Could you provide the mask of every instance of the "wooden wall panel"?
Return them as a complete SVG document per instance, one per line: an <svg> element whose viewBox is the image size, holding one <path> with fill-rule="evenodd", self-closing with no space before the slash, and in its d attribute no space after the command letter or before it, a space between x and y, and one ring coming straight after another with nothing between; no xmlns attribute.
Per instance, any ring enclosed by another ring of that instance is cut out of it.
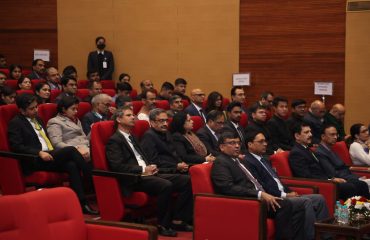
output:
<svg viewBox="0 0 370 240"><path fill-rule="evenodd" d="M247 88L247 100L252 103L258 99L261 92L268 90L272 91L277 95L287 96L290 100L296 98L303 98L309 101L318 98L313 93L313 81L330 81L334 83L334 96L326 98L328 105L344 101L345 32L345 0L331 0L323 1L319 0L291 1L277 0L273 1L253 0L255 1L241 0L240 5L240 41L239 62L240 72L252 72L251 86Z"/></svg>
<svg viewBox="0 0 370 240"><path fill-rule="evenodd" d="M0 29L0 53L6 56L9 64L13 63L17 63L27 68L30 68L33 60L33 49L49 49L51 52L51 65L57 65L57 17L56 0L1 0L0 5L1 26Z"/></svg>

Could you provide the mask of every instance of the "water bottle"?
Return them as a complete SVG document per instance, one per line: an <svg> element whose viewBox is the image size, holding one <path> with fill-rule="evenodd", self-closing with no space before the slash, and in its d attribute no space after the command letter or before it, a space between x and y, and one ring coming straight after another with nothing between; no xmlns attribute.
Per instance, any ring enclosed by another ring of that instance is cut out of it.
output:
<svg viewBox="0 0 370 240"><path fill-rule="evenodd" d="M336 201L334 216L335 221L336 223L340 223L341 221L341 205L339 201Z"/></svg>
<svg viewBox="0 0 370 240"><path fill-rule="evenodd" d="M341 218L342 224L348 224L349 222L349 208L348 210L347 206L342 206L341 214Z"/></svg>

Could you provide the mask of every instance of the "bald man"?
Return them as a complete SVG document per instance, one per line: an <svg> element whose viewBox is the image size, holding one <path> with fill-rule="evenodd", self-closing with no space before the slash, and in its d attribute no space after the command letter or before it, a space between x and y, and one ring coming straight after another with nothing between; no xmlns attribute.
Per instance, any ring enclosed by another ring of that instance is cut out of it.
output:
<svg viewBox="0 0 370 240"><path fill-rule="evenodd" d="M144 92L148 90L152 90L154 89L154 85L151 80L144 80L140 82L141 93L138 96L137 94L136 100L142 100L143 98L145 99L146 97L144 93Z"/></svg>
<svg viewBox="0 0 370 240"><path fill-rule="evenodd" d="M345 140L346 136L344 126L345 108L342 104L338 103L334 105L333 105L329 112L326 113L324 117L324 123L327 124L333 125L337 129L338 135L337 141L341 141Z"/></svg>
<svg viewBox="0 0 370 240"><path fill-rule="evenodd" d="M60 76L57 69L54 67L49 67L46 71L46 78L47 82L52 90L59 89L57 90L62 90L62 87L60 83Z"/></svg>
<svg viewBox="0 0 370 240"><path fill-rule="evenodd" d="M310 126L313 135L312 144L315 145L319 144L321 140L321 130L323 126L324 120L324 116L326 112L325 104L321 101L320 100L316 100L311 103L308 113L304 116L303 121Z"/></svg>
<svg viewBox="0 0 370 240"><path fill-rule="evenodd" d="M206 114L202 108L203 101L205 100L205 93L200 89L193 89L191 92L191 97L190 95L191 101L191 103L184 111L190 115L191 116L201 116L203 119L205 123L206 121Z"/></svg>

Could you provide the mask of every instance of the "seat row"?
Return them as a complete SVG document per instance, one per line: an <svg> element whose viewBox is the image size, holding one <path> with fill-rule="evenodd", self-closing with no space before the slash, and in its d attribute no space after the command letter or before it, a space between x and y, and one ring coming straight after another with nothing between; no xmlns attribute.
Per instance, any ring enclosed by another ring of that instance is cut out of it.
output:
<svg viewBox="0 0 370 240"><path fill-rule="evenodd" d="M105 89L115 89L115 82L111 80L101 80L102 88ZM18 89L18 80L11 79L7 79L6 81L6 85L14 89ZM89 81L87 80L78 80L77 83L77 88L80 89L86 89L88 86ZM32 79L31 81L33 90L34 90L36 85L41 82L45 82L45 80L41 79Z"/></svg>

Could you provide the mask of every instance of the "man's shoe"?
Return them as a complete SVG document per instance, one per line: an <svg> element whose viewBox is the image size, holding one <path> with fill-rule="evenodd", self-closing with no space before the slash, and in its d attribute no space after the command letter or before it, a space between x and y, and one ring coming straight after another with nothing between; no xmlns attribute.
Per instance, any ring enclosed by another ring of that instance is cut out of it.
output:
<svg viewBox="0 0 370 240"><path fill-rule="evenodd" d="M88 204L85 204L81 206L82 210L84 214L94 215L98 215L100 213L97 211L92 209Z"/></svg>
<svg viewBox="0 0 370 240"><path fill-rule="evenodd" d="M173 229L164 227L165 226L158 225L158 233L163 236L174 237L178 236L177 235L177 232L174 230Z"/></svg>
<svg viewBox="0 0 370 240"><path fill-rule="evenodd" d="M173 222L171 226L174 230L178 231L191 232L193 232L193 226L190 225L184 222L183 222L179 224L175 224Z"/></svg>

